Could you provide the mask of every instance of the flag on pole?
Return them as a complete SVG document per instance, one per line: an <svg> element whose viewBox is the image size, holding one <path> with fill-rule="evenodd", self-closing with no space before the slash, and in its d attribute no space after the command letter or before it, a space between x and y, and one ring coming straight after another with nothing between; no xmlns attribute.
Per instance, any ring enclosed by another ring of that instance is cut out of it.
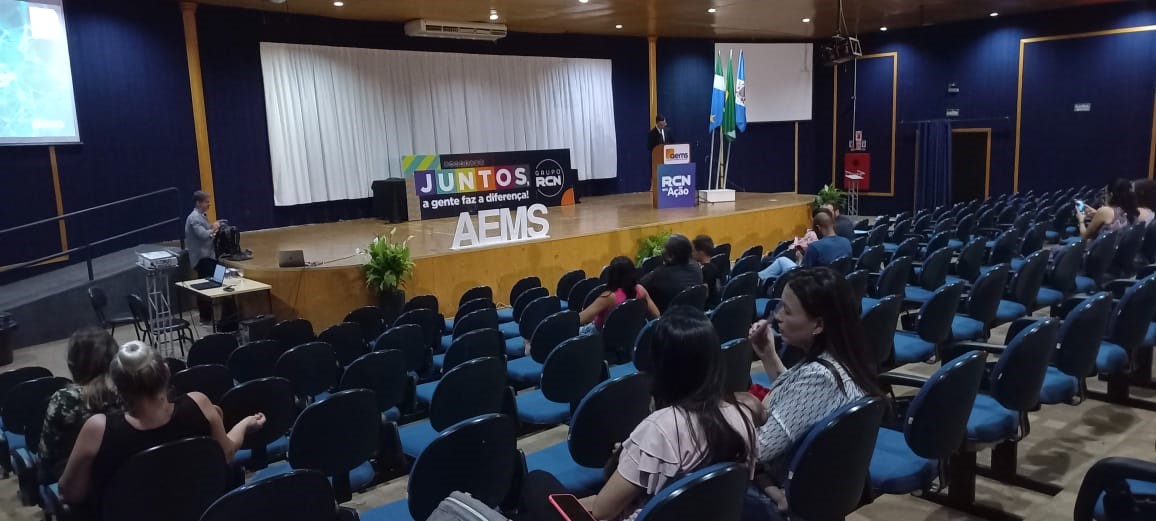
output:
<svg viewBox="0 0 1156 521"><path fill-rule="evenodd" d="M739 131L745 132L747 124L745 84L745 71L743 51L740 48L740 53L735 83L736 124Z"/></svg>
<svg viewBox="0 0 1156 521"><path fill-rule="evenodd" d="M723 114L722 131L725 137L729 140L734 140L736 137L736 115L734 65L733 58L733 50L728 60L728 65L726 73L725 97L724 101Z"/></svg>
<svg viewBox="0 0 1156 521"><path fill-rule="evenodd" d="M725 94L725 79L724 79L720 53L716 53L715 70L714 72L710 120L708 132L713 133L715 129L722 125Z"/></svg>

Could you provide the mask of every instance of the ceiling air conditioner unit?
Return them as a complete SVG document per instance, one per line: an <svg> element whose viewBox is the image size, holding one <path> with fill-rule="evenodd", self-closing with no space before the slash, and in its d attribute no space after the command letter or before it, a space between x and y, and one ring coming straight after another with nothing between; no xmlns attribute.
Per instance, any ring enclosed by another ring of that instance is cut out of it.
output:
<svg viewBox="0 0 1156 521"><path fill-rule="evenodd" d="M423 19L411 20L405 24L405 32L408 36L495 41L505 37L507 33L506 25L499 24L437 21Z"/></svg>

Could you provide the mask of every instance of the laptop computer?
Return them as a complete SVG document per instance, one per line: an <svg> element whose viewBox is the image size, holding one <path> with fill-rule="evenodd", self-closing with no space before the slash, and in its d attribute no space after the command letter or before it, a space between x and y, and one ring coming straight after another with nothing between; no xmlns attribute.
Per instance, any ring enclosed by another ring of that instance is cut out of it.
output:
<svg viewBox="0 0 1156 521"><path fill-rule="evenodd" d="M278 252L278 261L279 267L283 268L306 267L302 250L288 250Z"/></svg>
<svg viewBox="0 0 1156 521"><path fill-rule="evenodd" d="M218 263L215 268L213 276L205 281L200 283L191 285L191 288L198 290L203 290L221 287L226 273L226 267L222 264Z"/></svg>

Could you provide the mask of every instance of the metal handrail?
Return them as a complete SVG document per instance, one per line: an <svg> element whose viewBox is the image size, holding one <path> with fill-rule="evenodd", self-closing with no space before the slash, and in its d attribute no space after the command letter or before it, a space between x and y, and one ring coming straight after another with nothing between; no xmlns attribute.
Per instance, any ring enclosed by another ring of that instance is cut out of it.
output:
<svg viewBox="0 0 1156 521"><path fill-rule="evenodd" d="M95 241L84 241L83 224L79 234L82 238L83 245L56 252L49 255L5 267L2 271L9 272L37 265L47 260L88 250L112 241L118 240L128 236L174 223L184 223L178 209L175 217L163 220ZM92 212L159 195L169 193L173 193L175 206L179 204L180 191L175 187L170 187L134 196L76 211L1 230L0 236L13 232L30 228L54 222L61 222L73 217L82 216ZM87 266L89 281L94 280L94 275L91 254L84 258ZM184 247L183 226L179 226L178 233L182 248Z"/></svg>

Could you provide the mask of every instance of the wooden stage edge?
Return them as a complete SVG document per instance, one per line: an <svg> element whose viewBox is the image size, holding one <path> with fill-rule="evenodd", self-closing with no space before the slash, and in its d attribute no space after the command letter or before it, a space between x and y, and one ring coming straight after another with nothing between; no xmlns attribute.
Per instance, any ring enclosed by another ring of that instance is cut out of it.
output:
<svg viewBox="0 0 1156 521"><path fill-rule="evenodd" d="M558 278L567 271L580 268L595 277L609 260L621 254L634 258L640 238L668 229L691 237L706 233L718 243L731 243L736 255L756 243L771 248L781 240L801 235L810 221L810 196L791 193L738 193L735 203L703 204L693 208L657 210L650 207L649 192L586 198L577 206L549 208L550 236L543 240L461 250L450 250L457 218L410 222L394 225L370 219L272 229L243 233L242 246L253 250L253 260L225 263L243 270L246 277L272 285L273 311L279 318L303 317L311 321L317 331L340 322L351 309L377 302L374 294L366 288L360 267L365 257L355 255L355 249L365 247L373 237L396 228L395 237L399 241L411 236L409 245L416 264L413 278L405 286L407 297L423 294L437 294L442 313L452 317L459 296L472 286L491 285L497 302L507 303L512 285L524 276L537 275L552 294ZM324 264L302 268L278 268L277 251L303 249L307 261Z"/></svg>

